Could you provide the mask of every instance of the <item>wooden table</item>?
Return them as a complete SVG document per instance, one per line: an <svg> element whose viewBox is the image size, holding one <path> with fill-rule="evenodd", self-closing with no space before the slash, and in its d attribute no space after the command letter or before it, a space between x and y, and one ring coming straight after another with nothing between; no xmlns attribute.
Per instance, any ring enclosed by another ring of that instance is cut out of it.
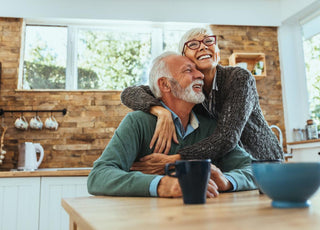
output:
<svg viewBox="0 0 320 230"><path fill-rule="evenodd" d="M320 191L311 200L311 205L309 208L297 209L277 209L271 207L271 200L265 195L259 195L258 190L250 191L220 194L218 198L207 199L207 203L203 205L184 205L182 199L148 198L94 196L90 197L62 199L62 205L70 216L70 229L75 230L108 229L115 230L134 230L165 229L184 230L188 229L199 230L207 229L214 230L246 230L255 229L260 230L264 229L273 230L302 230L320 229Z"/></svg>

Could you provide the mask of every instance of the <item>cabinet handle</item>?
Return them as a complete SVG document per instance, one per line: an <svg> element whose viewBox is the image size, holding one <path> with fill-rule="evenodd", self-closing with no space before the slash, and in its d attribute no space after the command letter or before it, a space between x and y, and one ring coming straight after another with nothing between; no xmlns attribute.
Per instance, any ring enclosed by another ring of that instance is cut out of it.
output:
<svg viewBox="0 0 320 230"><path fill-rule="evenodd" d="M320 155L320 152L318 152L318 155Z"/></svg>

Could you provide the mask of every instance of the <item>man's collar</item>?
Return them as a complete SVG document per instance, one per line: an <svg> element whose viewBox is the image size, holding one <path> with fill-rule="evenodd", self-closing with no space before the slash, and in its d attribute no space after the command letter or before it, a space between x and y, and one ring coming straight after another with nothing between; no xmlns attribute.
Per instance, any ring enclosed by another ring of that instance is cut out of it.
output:
<svg viewBox="0 0 320 230"><path fill-rule="evenodd" d="M189 122L188 126L189 124L194 130L198 128L199 127L199 123L200 123L196 115L192 110L191 112ZM182 124L180 119L177 114L176 114L162 101L161 100L162 105L171 112L174 122L176 120L178 120L181 125L182 128Z"/></svg>

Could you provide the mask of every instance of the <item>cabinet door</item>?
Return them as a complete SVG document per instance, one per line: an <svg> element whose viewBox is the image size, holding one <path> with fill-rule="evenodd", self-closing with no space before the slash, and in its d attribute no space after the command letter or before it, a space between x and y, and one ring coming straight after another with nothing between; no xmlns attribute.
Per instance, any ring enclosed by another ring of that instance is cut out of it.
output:
<svg viewBox="0 0 320 230"><path fill-rule="evenodd" d="M61 205L61 199L63 198L70 197L89 196L87 189L87 177L41 177L41 193L40 216L40 230L65 230L69 229L69 216L64 210Z"/></svg>
<svg viewBox="0 0 320 230"><path fill-rule="evenodd" d="M293 149L292 152L292 161L301 162L319 162L320 160L320 154L319 156L320 151L320 147L316 148L308 148L302 149L304 148L298 149Z"/></svg>
<svg viewBox="0 0 320 230"><path fill-rule="evenodd" d="M40 188L40 179L41 178L37 177L27 178L0 178L0 230L38 230L39 212Z"/></svg>
<svg viewBox="0 0 320 230"><path fill-rule="evenodd" d="M289 158L289 161L302 162L319 162L320 160L320 142L318 141L304 141L300 143L291 143L287 145L287 148L288 152L292 153L292 158Z"/></svg>

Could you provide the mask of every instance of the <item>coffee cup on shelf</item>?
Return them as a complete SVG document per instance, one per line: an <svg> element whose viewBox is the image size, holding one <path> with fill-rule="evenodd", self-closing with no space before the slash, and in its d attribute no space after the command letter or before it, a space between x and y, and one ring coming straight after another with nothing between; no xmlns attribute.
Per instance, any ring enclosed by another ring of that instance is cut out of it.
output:
<svg viewBox="0 0 320 230"><path fill-rule="evenodd" d="M58 123L54 117L55 116L50 116L52 117L47 118L45 122L45 127L48 129L53 130L57 130L58 128Z"/></svg>
<svg viewBox="0 0 320 230"><path fill-rule="evenodd" d="M30 128L38 130L41 130L43 126L43 122L41 120L39 116L37 116L33 117L30 121Z"/></svg>
<svg viewBox="0 0 320 230"><path fill-rule="evenodd" d="M17 118L14 124L17 129L23 130L27 130L28 128L28 122L24 116L19 116L21 117Z"/></svg>

